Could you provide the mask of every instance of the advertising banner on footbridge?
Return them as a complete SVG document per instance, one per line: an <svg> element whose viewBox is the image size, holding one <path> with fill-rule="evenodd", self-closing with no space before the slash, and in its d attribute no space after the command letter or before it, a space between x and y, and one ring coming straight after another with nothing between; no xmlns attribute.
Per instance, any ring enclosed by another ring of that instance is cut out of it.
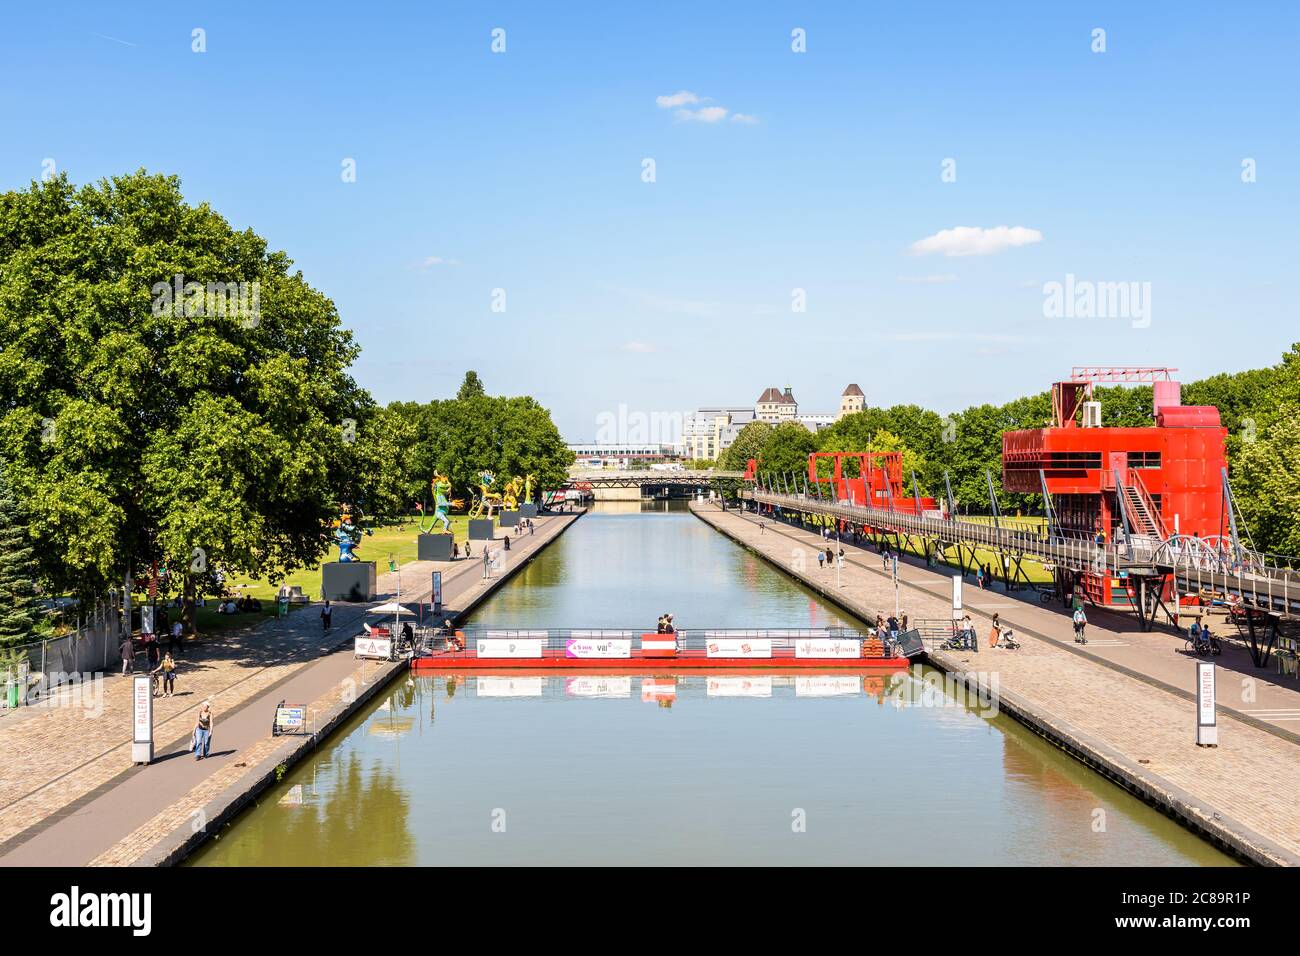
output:
<svg viewBox="0 0 1300 956"><path fill-rule="evenodd" d="M582 639L567 639L566 644L566 656L572 658L606 659L631 657L631 639L598 639L584 638Z"/></svg>
<svg viewBox="0 0 1300 956"><path fill-rule="evenodd" d="M854 659L861 656L861 645L859 640L839 638L817 638L796 641L795 646L795 657L800 658L839 659Z"/></svg>

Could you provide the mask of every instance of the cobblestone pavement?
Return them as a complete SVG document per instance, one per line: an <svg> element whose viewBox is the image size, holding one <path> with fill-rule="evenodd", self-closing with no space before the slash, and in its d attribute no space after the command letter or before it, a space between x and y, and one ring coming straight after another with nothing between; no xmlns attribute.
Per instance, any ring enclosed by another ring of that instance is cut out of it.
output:
<svg viewBox="0 0 1300 956"><path fill-rule="evenodd" d="M1001 692L1012 692L1043 715L1065 723L1128 758L1136 766L1199 799L1204 815L1228 815L1300 859L1300 814L1296 814L1296 794L1300 792L1300 747L1282 736L1220 712L1218 748L1196 747L1194 702L1117 670L1111 661L1074 652L1069 616L1048 608L1014 602L1007 608L1008 595L967 588L966 606L999 609L1004 619L1027 622L1016 629L1024 644L1019 652L988 648L984 626L980 628L984 644L979 653L946 653L965 668L995 675ZM841 588L837 588L835 570L817 570L815 551L821 541L819 533L766 520L761 530L755 518L707 506L694 509L706 520L798 576L856 606L864 617L894 610L894 587L875 553L847 550ZM900 566L900 577L920 583L920 589L903 587L900 602L914 620L950 618L950 577L921 567ZM1168 633L1137 634L1112 626L1117 615L1092 614L1089 641L1125 639L1182 644ZM1157 677L1193 676L1192 663L1176 659L1177 668ZM1124 664L1132 670L1160 656L1132 655ZM796 552L806 549L812 557L801 562Z"/></svg>
<svg viewBox="0 0 1300 956"><path fill-rule="evenodd" d="M108 842L171 805L159 778L172 776L171 766L196 762L170 757L187 743L199 705L209 698L222 725L222 747L232 744L229 717L248 705L281 692L295 680L310 688L321 682L305 679L313 665L328 664L330 670L351 669L351 652L331 654L341 642L350 642L366 612L366 606L335 604L333 633L322 635L318 604L240 632L229 632L188 645L179 662L176 697L155 699L155 765L133 768L130 759L130 680L115 674L35 708L24 719L0 724L0 863L87 862L96 854L84 853L76 841L57 850L49 838L92 809L101 810ZM454 614L493 587L503 572L497 568L484 580L482 561L477 558L452 562L413 562L402 567L402 602L428 599L432 570L442 568L445 612ZM198 762L202 771L193 782L176 777L177 796L201 786L214 793L215 781L231 773L231 765L255 766L242 747L256 744L252 738L237 748L238 758ZM523 562L555 536L573 518L546 515L536 520L537 534L512 539L513 550L502 555L510 562ZM136 777L148 784L134 794L135 806L114 808L114 793L128 793ZM397 575L386 572L376 582L381 601L396 594ZM258 716L259 736L269 740L269 702Z"/></svg>

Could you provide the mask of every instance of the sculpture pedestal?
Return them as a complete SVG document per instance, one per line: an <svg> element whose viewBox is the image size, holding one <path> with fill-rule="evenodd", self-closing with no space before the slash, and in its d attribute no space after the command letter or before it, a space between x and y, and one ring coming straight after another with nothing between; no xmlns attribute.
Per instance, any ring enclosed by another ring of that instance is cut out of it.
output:
<svg viewBox="0 0 1300 956"><path fill-rule="evenodd" d="M333 562L324 564L322 568L322 595L324 600L339 601L373 601L376 593L376 563L367 561Z"/></svg>
<svg viewBox="0 0 1300 956"><path fill-rule="evenodd" d="M486 518L470 519L468 526L468 536L470 540L493 540L495 536L495 529L496 523L494 519Z"/></svg>
<svg viewBox="0 0 1300 956"><path fill-rule="evenodd" d="M519 511L521 518L530 519L536 518L538 511L537 504L529 502L520 505Z"/></svg>
<svg viewBox="0 0 1300 956"><path fill-rule="evenodd" d="M423 561L450 561L452 556L453 535L449 533L420 533L417 540L417 559Z"/></svg>
<svg viewBox="0 0 1300 956"><path fill-rule="evenodd" d="M499 514L500 525L503 527L513 527L518 523L520 512L516 510L512 511L503 510Z"/></svg>

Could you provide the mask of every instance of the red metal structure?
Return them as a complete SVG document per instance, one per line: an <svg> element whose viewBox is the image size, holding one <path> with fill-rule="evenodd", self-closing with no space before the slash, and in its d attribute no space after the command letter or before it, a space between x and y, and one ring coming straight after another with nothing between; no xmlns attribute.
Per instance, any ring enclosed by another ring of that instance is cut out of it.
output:
<svg viewBox="0 0 1300 956"><path fill-rule="evenodd" d="M808 479L810 486L829 482L837 501L849 501L855 504L914 514L936 509L936 499L916 496L905 487L902 465L902 451L874 451L861 453L847 452L820 452L809 454Z"/></svg>
<svg viewBox="0 0 1300 956"><path fill-rule="evenodd" d="M1216 407L1180 405L1180 385L1171 379L1172 368L1075 367L1070 378L1052 385L1053 424L1046 428L1010 432L1003 434L1003 486L1007 491L1048 495L1055 534L1096 536L1100 532L1108 543L1125 533L1134 541L1160 542L1175 534L1209 537L1224 534L1228 528L1221 474L1226 465L1225 434ZM1094 383L1101 382L1151 382L1153 386L1153 425L1142 427L1100 427L1100 405L1092 400ZM1108 575L1083 572L1075 583L1095 603L1119 607L1132 603L1126 582Z"/></svg>

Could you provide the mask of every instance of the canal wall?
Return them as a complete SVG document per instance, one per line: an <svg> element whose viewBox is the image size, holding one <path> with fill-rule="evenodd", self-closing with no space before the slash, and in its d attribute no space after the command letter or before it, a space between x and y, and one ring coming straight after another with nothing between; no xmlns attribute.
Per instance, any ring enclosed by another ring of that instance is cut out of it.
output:
<svg viewBox="0 0 1300 956"><path fill-rule="evenodd" d="M327 655L293 675L300 686L320 690L306 706L312 717L310 734L275 737L268 735L239 750L240 761L221 767L198 788L91 861L91 865L173 866L182 862L209 839L215 837L245 809L361 710L408 668L407 661L356 661L352 656L354 631ZM536 534L512 539L511 561L493 578L481 578L481 561L466 561L458 577L443 587L446 614L458 622L499 589L586 512L579 511L539 525ZM274 698L284 698L284 687L278 686L264 698L244 706L272 715ZM407 600L426 599L430 590L426 588ZM213 736L220 746L220 725ZM302 698L292 698L292 704L303 703ZM190 759L185 752L175 759Z"/></svg>
<svg viewBox="0 0 1300 956"><path fill-rule="evenodd" d="M1193 741L1195 713L1181 696L1035 637L1024 636L1021 651L929 652L928 661L974 693L991 695L1003 712L1108 779L1236 858L1256 865L1300 865L1300 828L1293 811L1300 754L1286 738L1233 719L1220 721L1220 749L1197 748ZM810 553L820 545L818 535L768 519L766 528L733 509L723 512L714 504L691 503L691 511L701 520L840 608L867 622L893 611L892 584L853 561L841 572L847 587L837 587L835 573L790 560L792 544ZM951 609L942 602L909 594L904 605L913 609L912 619L944 619Z"/></svg>

